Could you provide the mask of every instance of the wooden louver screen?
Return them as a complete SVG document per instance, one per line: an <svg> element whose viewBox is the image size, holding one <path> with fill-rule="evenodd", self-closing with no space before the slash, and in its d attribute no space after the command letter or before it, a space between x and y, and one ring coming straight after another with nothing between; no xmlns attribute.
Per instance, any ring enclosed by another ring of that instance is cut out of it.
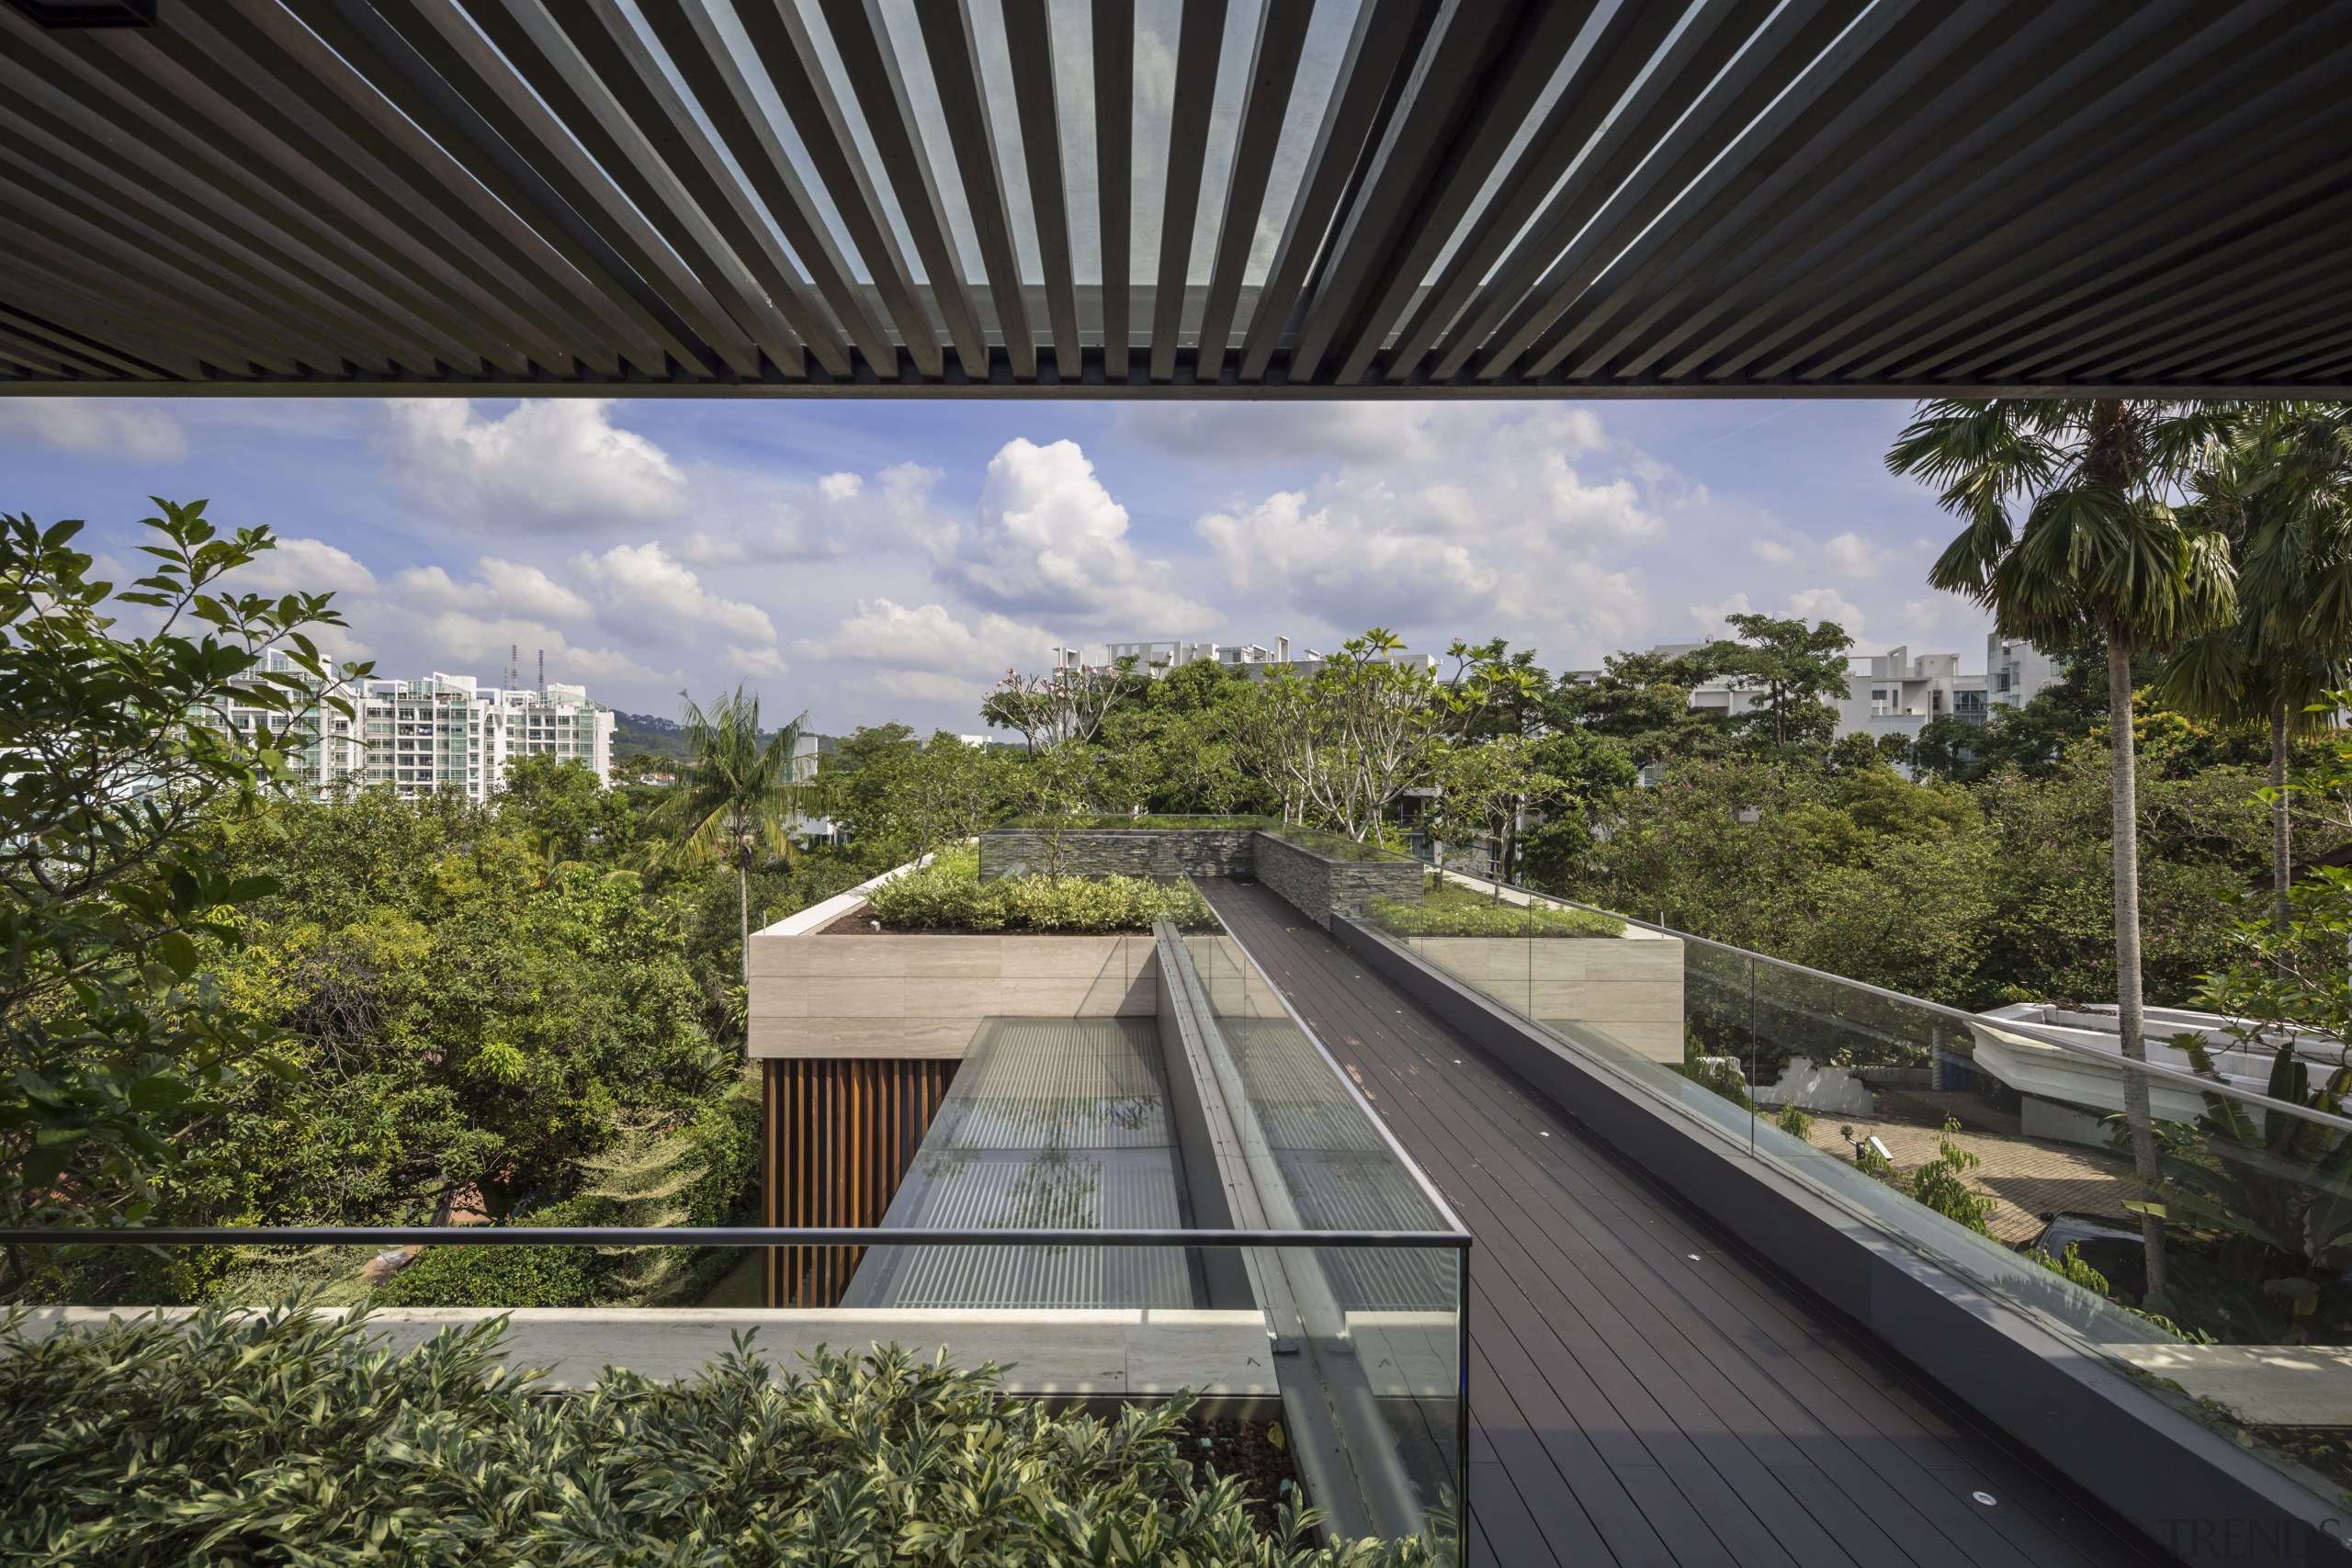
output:
<svg viewBox="0 0 2352 1568"><path fill-rule="evenodd" d="M763 1089L764 1118L763 1224L776 1226L860 1226L879 1224L960 1064L955 1059L780 1058L766 1061ZM768 1249L763 1299L771 1306L808 1307L838 1305L865 1249L856 1247L776 1247Z"/></svg>

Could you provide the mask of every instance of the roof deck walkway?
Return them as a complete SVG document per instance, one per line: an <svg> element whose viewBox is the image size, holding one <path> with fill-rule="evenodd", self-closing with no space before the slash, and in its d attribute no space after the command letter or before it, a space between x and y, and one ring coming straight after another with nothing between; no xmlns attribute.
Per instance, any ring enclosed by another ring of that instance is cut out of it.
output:
<svg viewBox="0 0 2352 1568"><path fill-rule="evenodd" d="M1932 1388L1736 1247L1700 1214L1657 1188L1464 1037L1363 967L1273 892L1250 883L1202 879L1217 914L1351 1075L1474 1233L1470 1334L1472 1563L1513 1568L1672 1564L1854 1568L2142 1564L2164 1560L1976 1426Z"/></svg>

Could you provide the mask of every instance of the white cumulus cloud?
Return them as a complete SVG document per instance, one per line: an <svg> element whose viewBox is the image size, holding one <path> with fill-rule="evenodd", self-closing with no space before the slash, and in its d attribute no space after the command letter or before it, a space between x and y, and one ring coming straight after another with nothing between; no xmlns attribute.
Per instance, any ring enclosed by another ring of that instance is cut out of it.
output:
<svg viewBox="0 0 2352 1568"><path fill-rule="evenodd" d="M403 400L386 404L398 475L419 501L452 520L532 532L572 531L667 520L681 512L688 496L685 477L658 445L612 423L605 400L563 399L522 402L502 418L481 418L465 400Z"/></svg>
<svg viewBox="0 0 2352 1568"><path fill-rule="evenodd" d="M0 398L0 441L142 462L175 461L187 457L186 434L177 421L163 411L135 403L92 398Z"/></svg>
<svg viewBox="0 0 2352 1568"><path fill-rule="evenodd" d="M942 604L930 603L910 607L886 598L858 601L855 614L842 621L831 637L796 643L796 653L865 666L870 682L884 693L926 700L974 700L1008 670L1033 671L1049 662L1056 637L1041 628L997 613L981 614L966 622Z"/></svg>
<svg viewBox="0 0 2352 1568"><path fill-rule="evenodd" d="M573 558L572 568L597 588L609 619L616 615L641 635L682 640L702 627L713 628L749 646L774 646L777 636L767 613L750 604L725 599L706 590L695 571L654 541L636 546L619 545L599 555L584 554Z"/></svg>
<svg viewBox="0 0 2352 1568"><path fill-rule="evenodd" d="M1215 623L1215 613L1174 590L1167 562L1142 558L1127 537L1130 514L1109 493L1078 444L1065 439L1043 446L1019 437L1001 448L989 465L982 491L979 524L961 562L963 581L974 595L1001 610L1052 613L1082 624L1110 623L1162 633L1201 629Z"/></svg>
<svg viewBox="0 0 2352 1568"><path fill-rule="evenodd" d="M478 561L476 577L470 581L458 581L438 565L405 570L395 579L395 590L401 598L438 607L498 612L545 621L579 620L592 614L592 606L583 596L556 581L537 567L486 557Z"/></svg>
<svg viewBox="0 0 2352 1568"><path fill-rule="evenodd" d="M1542 406L1506 411L1446 412L1440 452L1428 457L1341 464L1308 489L1279 491L1245 505L1204 513L1195 524L1237 595L1275 595L1287 604L1334 626L1448 623L1468 635L1565 628L1585 648L1612 648L1645 624L1648 610L1631 575L1615 562L1625 546L1663 536L1668 526L1631 478L1589 476L1570 460L1604 444L1597 422L1588 410Z"/></svg>
<svg viewBox="0 0 2352 1568"><path fill-rule="evenodd" d="M1823 547L1824 554L1833 570L1849 579L1867 579L1876 577L1885 563L1893 558L1893 552L1865 541L1855 532L1848 531L1830 539Z"/></svg>
<svg viewBox="0 0 2352 1568"><path fill-rule="evenodd" d="M1797 618L1833 621L1850 635L1860 637L1865 613L1836 590L1828 588L1815 588L1792 592L1788 602L1790 615Z"/></svg>

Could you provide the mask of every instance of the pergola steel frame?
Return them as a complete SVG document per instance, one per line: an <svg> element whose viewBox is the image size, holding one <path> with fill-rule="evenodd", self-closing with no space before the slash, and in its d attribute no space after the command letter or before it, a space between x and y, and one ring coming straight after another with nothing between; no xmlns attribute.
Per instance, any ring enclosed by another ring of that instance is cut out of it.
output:
<svg viewBox="0 0 2352 1568"><path fill-rule="evenodd" d="M153 27L53 28L0 4L0 392L1291 397L1940 395L2342 396L2352 384L2352 295L2335 280L2352 217L2352 0L1176 0L1156 50L1124 0L162 0ZM1138 162L1165 164L1154 213L1136 212Z"/></svg>

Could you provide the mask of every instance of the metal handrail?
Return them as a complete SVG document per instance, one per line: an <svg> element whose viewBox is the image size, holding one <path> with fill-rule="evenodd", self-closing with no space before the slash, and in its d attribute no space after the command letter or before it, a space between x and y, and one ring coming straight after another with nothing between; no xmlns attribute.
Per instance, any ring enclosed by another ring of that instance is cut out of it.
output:
<svg viewBox="0 0 2352 1568"><path fill-rule="evenodd" d="M2352 1118L2316 1110L2175 1067L2109 1054L2041 1031L2037 1026L1991 1018L1671 928L1492 877L1476 879L1552 905L1598 914L1632 926L1936 1014L1968 1026L1990 1028L2109 1066L2118 1066L2201 1093L2211 1093L2352 1134ZM1447 868L1422 861L1445 875Z"/></svg>
<svg viewBox="0 0 2352 1568"><path fill-rule="evenodd" d="M85 1246L194 1245L254 1246L415 1245L769 1247L775 1246L963 1246L1190 1247L1467 1249L1473 1239L1466 1231L1183 1230L1126 1228L1104 1230L884 1227L437 1226L57 1226L0 1227L0 1245Z"/></svg>

